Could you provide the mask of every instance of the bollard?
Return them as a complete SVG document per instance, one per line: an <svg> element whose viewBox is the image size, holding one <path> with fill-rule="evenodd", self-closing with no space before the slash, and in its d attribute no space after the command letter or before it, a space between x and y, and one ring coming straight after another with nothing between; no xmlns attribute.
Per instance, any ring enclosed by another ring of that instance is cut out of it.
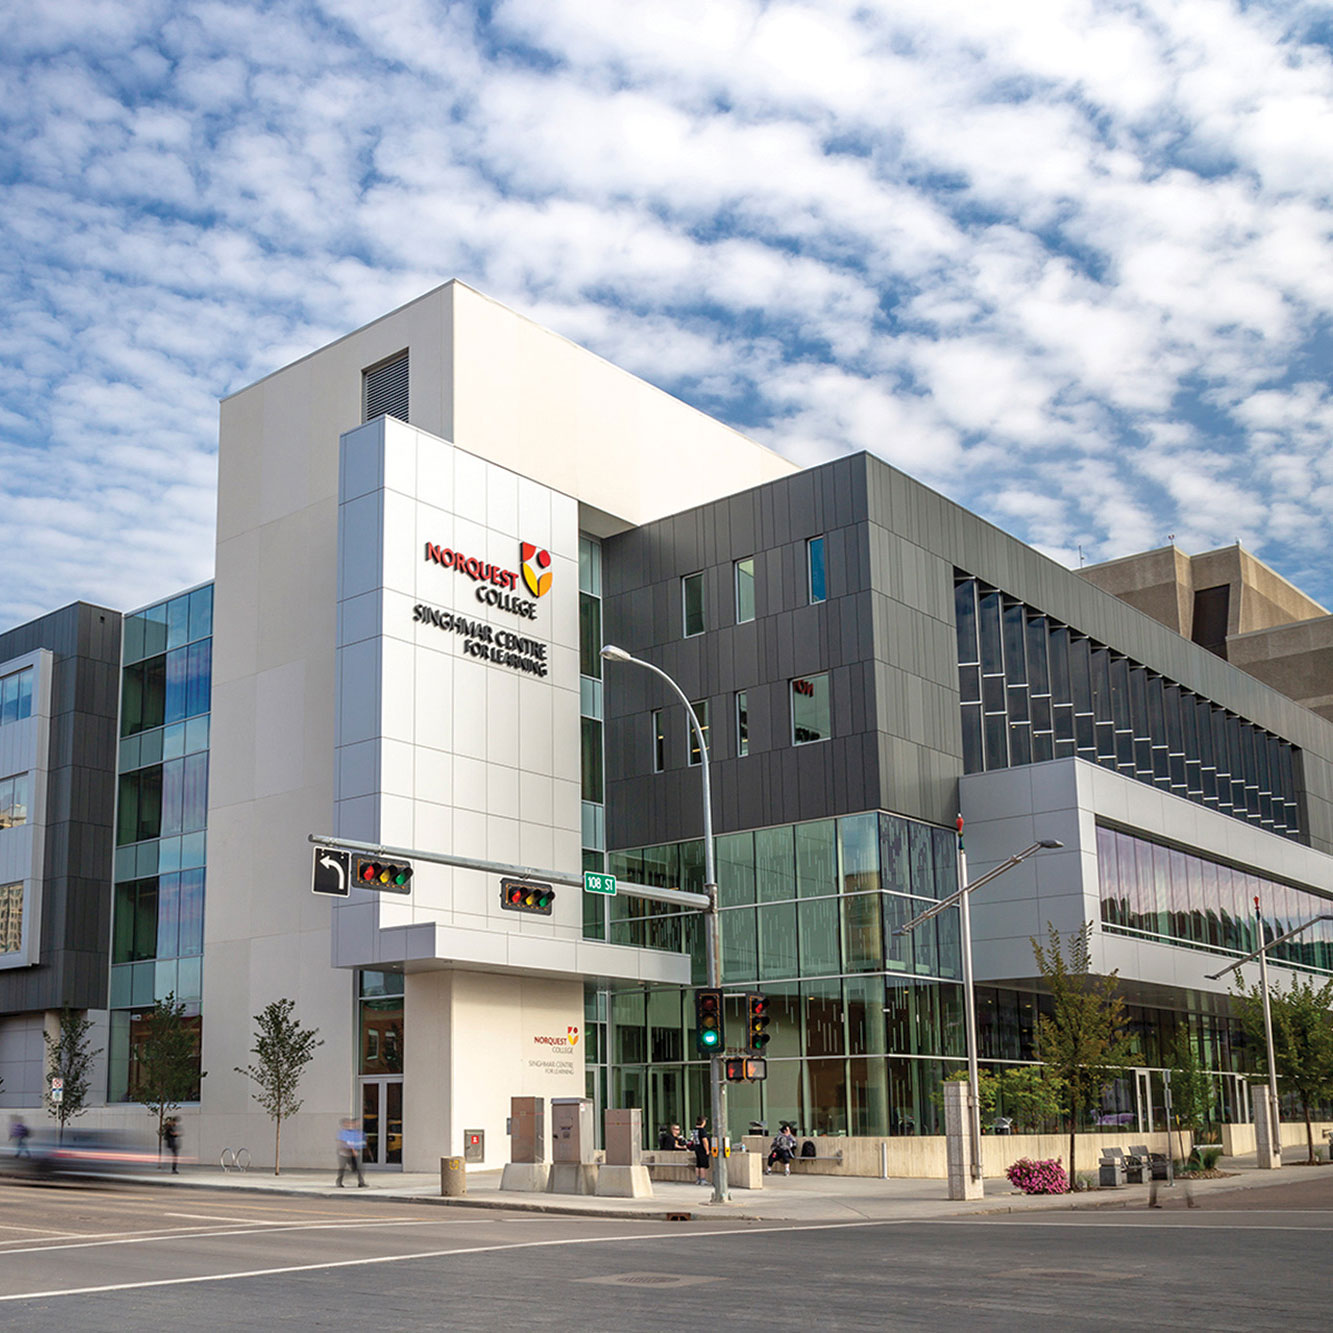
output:
<svg viewBox="0 0 1333 1333"><path fill-rule="evenodd" d="M456 1197L466 1194L466 1178L465 1159L459 1156L441 1158L441 1187L440 1192L442 1197Z"/></svg>

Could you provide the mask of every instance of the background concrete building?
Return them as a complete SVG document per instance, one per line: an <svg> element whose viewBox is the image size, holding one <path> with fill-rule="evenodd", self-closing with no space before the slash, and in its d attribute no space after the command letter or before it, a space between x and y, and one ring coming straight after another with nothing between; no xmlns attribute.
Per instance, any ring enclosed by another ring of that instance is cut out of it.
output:
<svg viewBox="0 0 1333 1333"><path fill-rule="evenodd" d="M1238 544L1191 557L1173 545L1079 570L1082 576L1324 717L1333 720L1333 615Z"/></svg>

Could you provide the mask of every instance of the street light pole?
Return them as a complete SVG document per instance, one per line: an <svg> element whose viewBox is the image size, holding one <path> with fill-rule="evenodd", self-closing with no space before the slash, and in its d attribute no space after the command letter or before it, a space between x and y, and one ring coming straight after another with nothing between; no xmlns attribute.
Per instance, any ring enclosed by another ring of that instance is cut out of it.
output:
<svg viewBox="0 0 1333 1333"><path fill-rule="evenodd" d="M711 802L710 764L706 738L690 700L672 677L655 665L633 656L623 649L608 644L602 646L600 656L608 661L637 665L654 673L668 685L684 705L699 749L702 785L705 892L709 905L704 909L708 986L714 989L721 987L721 948ZM709 1055L712 1121L715 1149L712 1202L721 1203L729 1200L726 1157L727 1111L726 1083L723 1074L722 1052L716 1051Z"/></svg>
<svg viewBox="0 0 1333 1333"><path fill-rule="evenodd" d="M960 908L960 923L970 1107L969 1134L971 1141L971 1176L974 1181L982 1180L978 1053L971 941L969 899L971 893L1019 864L1030 856L1043 849L1060 849L1064 844L1054 839L1041 840L1015 854L974 882L967 882L967 865L962 833L964 820L960 814L957 821L959 890L897 928L894 933L900 935L909 933L921 924L955 905Z"/></svg>

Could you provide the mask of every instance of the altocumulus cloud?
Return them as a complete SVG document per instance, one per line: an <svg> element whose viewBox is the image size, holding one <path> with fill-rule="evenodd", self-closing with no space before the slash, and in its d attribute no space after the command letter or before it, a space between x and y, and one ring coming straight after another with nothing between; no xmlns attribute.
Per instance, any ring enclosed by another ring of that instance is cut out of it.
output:
<svg viewBox="0 0 1333 1333"><path fill-rule="evenodd" d="M978 5L972 0L674 0L499 0L487 5L359 0L253 3L52 0L0 18L0 115L5 145L0 346L0 538L12 558L0 591L0 625L82 598L128 608L211 576L217 398L449 277L458 276L805 463L869 448L1071 564L1176 540L1195 550L1240 539L1328 602L1333 473L1328 365L1333 258L1327 219L1333 154L1333 67L1325 12L1315 5L1187 0L1027 0L1023 5Z"/></svg>

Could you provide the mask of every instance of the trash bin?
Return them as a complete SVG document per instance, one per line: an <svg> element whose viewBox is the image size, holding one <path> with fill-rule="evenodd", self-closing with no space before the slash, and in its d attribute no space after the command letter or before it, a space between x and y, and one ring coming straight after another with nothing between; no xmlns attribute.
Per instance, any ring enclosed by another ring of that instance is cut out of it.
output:
<svg viewBox="0 0 1333 1333"><path fill-rule="evenodd" d="M1117 1188L1126 1185L1126 1165L1124 1159L1117 1157L1102 1157L1099 1162L1099 1187L1104 1188Z"/></svg>
<svg viewBox="0 0 1333 1333"><path fill-rule="evenodd" d="M466 1178L465 1159L461 1156L441 1157L441 1197L456 1197L466 1194Z"/></svg>

